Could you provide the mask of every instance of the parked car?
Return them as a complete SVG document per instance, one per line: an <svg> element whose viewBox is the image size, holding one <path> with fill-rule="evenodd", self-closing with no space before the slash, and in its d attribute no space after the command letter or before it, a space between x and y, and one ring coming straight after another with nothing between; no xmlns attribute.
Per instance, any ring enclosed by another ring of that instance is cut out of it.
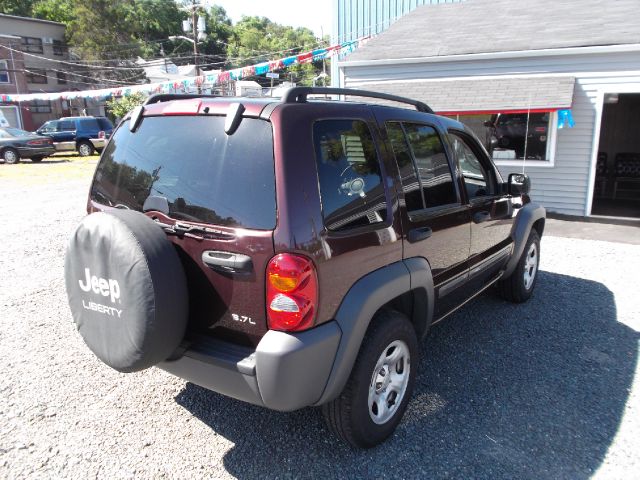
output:
<svg viewBox="0 0 640 480"><path fill-rule="evenodd" d="M49 137L37 135L27 131L11 127L0 127L0 158L4 163L13 164L19 162L21 158L29 158L33 162L40 162L45 157L52 155L56 151Z"/></svg>
<svg viewBox="0 0 640 480"><path fill-rule="evenodd" d="M506 182L471 130L459 122L435 115L423 102L379 93L346 89L298 87L288 90L281 100L156 94L131 112L118 127L102 155L90 189L86 216L71 238L65 260L66 289L73 317L86 344L105 364L124 373L156 366L204 387L244 401L282 411L320 405L330 428L341 438L358 447L373 447L388 437L400 422L411 396L418 369L419 342L431 327L494 284L507 301L524 302L532 295L536 282L546 210L530 200L528 176L512 173ZM417 110L366 103L308 100L310 94L381 98L414 106Z"/></svg>
<svg viewBox="0 0 640 480"><path fill-rule="evenodd" d="M545 159L548 135L549 113L537 113L519 113L494 114L489 121L485 122L485 126L488 127L489 142L491 151L496 148L514 150L517 158L524 158L525 136L527 140L527 159Z"/></svg>
<svg viewBox="0 0 640 480"><path fill-rule="evenodd" d="M101 152L108 140L113 130L113 124L105 117L63 117L57 120L52 120L45 123L36 131L37 134L49 136L53 141L57 151L72 151L76 150L81 156L87 156L92 154L96 151Z"/></svg>

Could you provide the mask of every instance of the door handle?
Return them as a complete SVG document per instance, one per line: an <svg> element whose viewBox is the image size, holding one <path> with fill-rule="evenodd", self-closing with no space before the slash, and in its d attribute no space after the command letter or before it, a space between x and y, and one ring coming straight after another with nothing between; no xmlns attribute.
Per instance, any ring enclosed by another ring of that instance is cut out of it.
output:
<svg viewBox="0 0 640 480"><path fill-rule="evenodd" d="M407 239L410 243L414 243L429 238L432 234L432 229L429 227L422 227L418 228L411 229L408 233Z"/></svg>
<svg viewBox="0 0 640 480"><path fill-rule="evenodd" d="M491 219L491 215L489 212L485 211L481 211L475 213L472 218L473 218L473 222L477 224L485 222Z"/></svg>
<svg viewBox="0 0 640 480"><path fill-rule="evenodd" d="M215 251L207 250L202 253L202 261L209 267L215 270L228 273L248 273L252 271L253 267L251 257L241 254L219 251Z"/></svg>

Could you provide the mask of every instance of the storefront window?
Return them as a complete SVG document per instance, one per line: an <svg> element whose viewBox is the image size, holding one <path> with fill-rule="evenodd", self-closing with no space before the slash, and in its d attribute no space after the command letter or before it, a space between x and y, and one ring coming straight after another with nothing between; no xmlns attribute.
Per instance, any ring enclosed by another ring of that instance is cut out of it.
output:
<svg viewBox="0 0 640 480"><path fill-rule="evenodd" d="M530 113L502 113L478 115L462 115L449 116L467 125L478 137L495 160L539 160L543 161L551 160L550 146L552 142L551 138L554 114L552 112Z"/></svg>

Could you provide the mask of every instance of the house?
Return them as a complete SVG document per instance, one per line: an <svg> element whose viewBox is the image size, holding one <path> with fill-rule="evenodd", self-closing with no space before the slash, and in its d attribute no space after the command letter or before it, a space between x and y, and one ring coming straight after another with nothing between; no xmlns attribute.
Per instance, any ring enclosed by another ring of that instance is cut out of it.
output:
<svg viewBox="0 0 640 480"><path fill-rule="evenodd" d="M373 90L407 96L424 101L437 112L458 118L472 128L490 151L503 174L525 171L532 179L532 196L553 212L578 216L601 215L640 218L640 96L640 2L636 0L599 1L595 0L532 0L525 2L506 0L467 0L462 2L420 6L400 18L387 29L338 63L340 86Z"/></svg>
<svg viewBox="0 0 640 480"><path fill-rule="evenodd" d="M77 89L84 86L82 74L76 75L78 69L70 59L65 40L65 25L61 23L45 20L0 14L0 93L50 93ZM33 130L49 119L78 113L88 107L80 100L76 99L74 104L66 100L36 100L20 105L20 126L28 130ZM10 105L11 109L16 109L18 105Z"/></svg>

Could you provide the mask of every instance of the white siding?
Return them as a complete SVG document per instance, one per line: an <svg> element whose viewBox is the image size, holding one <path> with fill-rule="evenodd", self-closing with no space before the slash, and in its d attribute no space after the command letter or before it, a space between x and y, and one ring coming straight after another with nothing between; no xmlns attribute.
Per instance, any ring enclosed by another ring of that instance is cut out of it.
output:
<svg viewBox="0 0 640 480"><path fill-rule="evenodd" d="M631 91L636 90L640 93L640 52L607 54L567 55L479 61L466 61L342 67L345 87L365 88L368 83L390 82L411 79L443 79L477 77L562 74L576 77L572 109L575 127L558 130L553 167L526 166L526 171L532 178L532 197L550 211L574 215L585 215L590 205L591 192L590 183L590 174L595 155L593 144L597 117L600 113L602 92ZM512 171L520 171L519 167L500 167L502 173L507 174ZM417 98L428 103L429 98Z"/></svg>

